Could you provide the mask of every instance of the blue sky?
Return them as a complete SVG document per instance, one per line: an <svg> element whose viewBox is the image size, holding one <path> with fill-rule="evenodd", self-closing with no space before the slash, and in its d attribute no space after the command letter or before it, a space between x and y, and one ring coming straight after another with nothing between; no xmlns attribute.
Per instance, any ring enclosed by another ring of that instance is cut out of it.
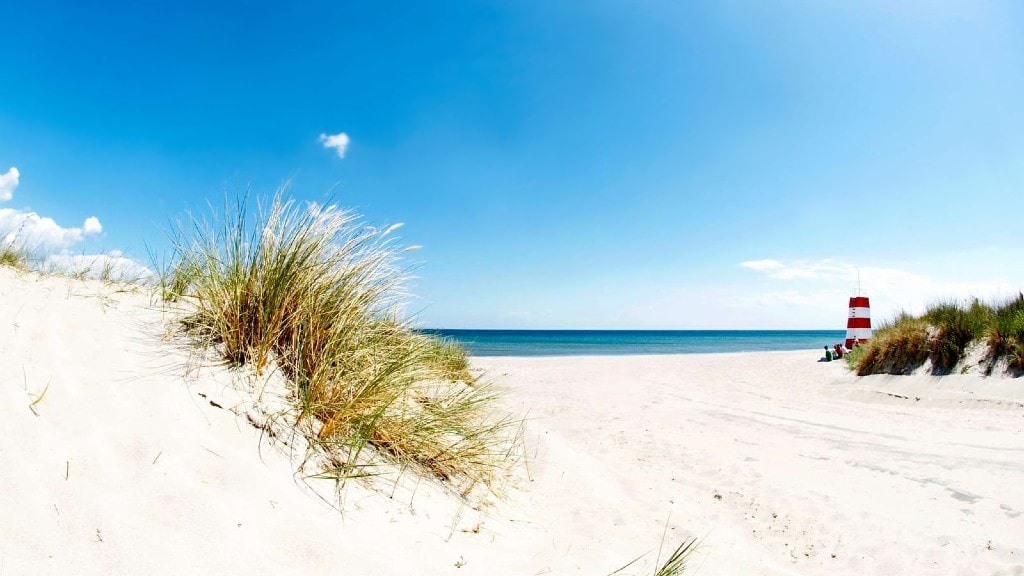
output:
<svg viewBox="0 0 1024 576"><path fill-rule="evenodd" d="M198 3L85 3L41 1L4 4L5 31L0 36L0 187L0 209L11 215L36 214L57 252L66 256L114 252L145 261L147 247L163 250L165 225L184 211L248 188L267 195L287 179L296 198L318 200L328 194L377 223L405 222L405 241L418 245L415 289L419 323L438 327L607 328L842 328L858 271L877 318L942 298L1016 293L1024 284L1024 234L1019 223L1024 184L1024 5L1017 2L618 1ZM349 139L343 159L319 137L343 133Z"/></svg>

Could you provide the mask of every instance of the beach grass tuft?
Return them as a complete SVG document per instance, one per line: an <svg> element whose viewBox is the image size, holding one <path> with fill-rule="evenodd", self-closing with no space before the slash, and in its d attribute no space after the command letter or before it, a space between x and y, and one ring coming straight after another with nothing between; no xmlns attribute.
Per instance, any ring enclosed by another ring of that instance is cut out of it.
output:
<svg viewBox="0 0 1024 576"><path fill-rule="evenodd" d="M29 261L28 257L24 252L17 249L12 246L4 245L0 247L0 266L4 266L21 270L26 270L29 266Z"/></svg>
<svg viewBox="0 0 1024 576"><path fill-rule="evenodd" d="M465 352L452 343L416 332L403 319L406 274L394 228L379 229L365 224L357 214L329 205L301 204L285 198L283 189L271 200L254 207L244 197L202 219L191 216L172 232L172 257L159 282L164 299L184 302L191 311L182 321L183 329L205 346L214 346L229 365L248 365L259 374L275 366L294 384L297 421L314 423L308 440L330 454L334 464L326 473L339 479L366 475L374 458L382 458L404 467L411 467L466 491L481 483L487 485L512 457L511 444L521 422L497 415L498 391L475 381L469 372Z"/></svg>
<svg viewBox="0 0 1024 576"><path fill-rule="evenodd" d="M901 312L892 322L881 325L874 337L868 344L855 347L865 349L857 365L857 375L864 375L880 373L893 374L906 374L923 364L929 355L928 338L928 324L922 320Z"/></svg>

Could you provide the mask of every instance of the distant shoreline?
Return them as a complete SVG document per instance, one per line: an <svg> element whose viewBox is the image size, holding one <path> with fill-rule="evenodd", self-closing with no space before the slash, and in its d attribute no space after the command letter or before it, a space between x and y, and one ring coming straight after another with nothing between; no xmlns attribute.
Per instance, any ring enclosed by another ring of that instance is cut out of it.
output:
<svg viewBox="0 0 1024 576"><path fill-rule="evenodd" d="M846 337L843 330L587 330L421 329L419 332L452 340L464 347L471 356L484 357L500 356L507 357L664 355L745 352L787 351L819 349L842 341Z"/></svg>

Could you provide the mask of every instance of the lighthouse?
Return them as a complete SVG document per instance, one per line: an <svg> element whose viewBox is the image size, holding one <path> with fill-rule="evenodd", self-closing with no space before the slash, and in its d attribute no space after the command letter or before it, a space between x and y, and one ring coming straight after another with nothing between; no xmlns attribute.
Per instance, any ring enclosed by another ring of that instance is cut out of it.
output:
<svg viewBox="0 0 1024 576"><path fill-rule="evenodd" d="M845 342L846 348L852 349L855 344L865 342L871 339L872 333L870 314L870 305L868 297L856 296L849 299L849 313L847 325L847 334Z"/></svg>

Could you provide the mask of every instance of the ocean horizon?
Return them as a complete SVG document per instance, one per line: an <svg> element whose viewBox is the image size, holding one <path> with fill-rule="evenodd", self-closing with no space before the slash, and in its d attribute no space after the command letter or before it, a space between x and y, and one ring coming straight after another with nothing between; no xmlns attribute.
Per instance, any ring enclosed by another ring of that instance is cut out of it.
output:
<svg viewBox="0 0 1024 576"><path fill-rule="evenodd" d="M496 329L448 329L428 328L419 332L445 338L460 344L473 356L574 356L597 355L653 355L802 350L818 349L844 341L846 334L845 330L518 330Z"/></svg>

